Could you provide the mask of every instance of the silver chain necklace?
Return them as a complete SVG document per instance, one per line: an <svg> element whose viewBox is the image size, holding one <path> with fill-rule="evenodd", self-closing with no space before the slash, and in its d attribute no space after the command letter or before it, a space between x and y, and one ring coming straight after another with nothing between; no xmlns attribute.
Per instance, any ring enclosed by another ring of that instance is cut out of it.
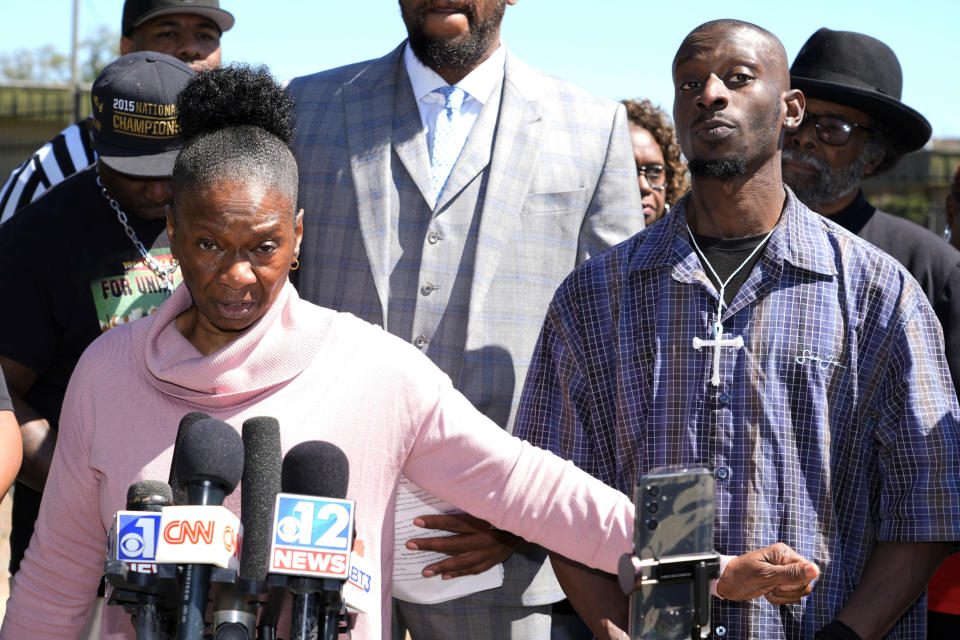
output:
<svg viewBox="0 0 960 640"><path fill-rule="evenodd" d="M175 289L172 274L180 267L176 259L171 259L170 267L163 267L147 250L136 234L134 229L130 226L127 214L121 209L117 200L113 198L102 184L99 173L97 172L96 182L109 205L116 213L118 219L126 234L140 254L147 267L156 275L168 297Z"/></svg>
<svg viewBox="0 0 960 640"><path fill-rule="evenodd" d="M722 281L699 246L689 226L685 221L686 228L695 250L700 260L705 264L720 286L716 319L712 326L713 338L703 339L695 335L692 340L692 347L699 352L705 347L713 348L713 371L710 383L715 387L720 387L720 368L721 348L728 348L739 349L744 347L744 341L742 336L735 336L728 338L724 338L724 329L721 318L723 308L725 304L725 288L740 271L768 241L775 228L770 230L742 263L730 275L726 280Z"/></svg>

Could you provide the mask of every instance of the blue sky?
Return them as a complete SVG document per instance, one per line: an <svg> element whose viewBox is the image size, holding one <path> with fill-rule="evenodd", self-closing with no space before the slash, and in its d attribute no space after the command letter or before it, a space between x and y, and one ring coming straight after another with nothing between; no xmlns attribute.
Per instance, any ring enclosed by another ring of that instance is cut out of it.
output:
<svg viewBox="0 0 960 640"><path fill-rule="evenodd" d="M635 0L522 0L507 9L502 38L515 53L529 63L608 98L647 97L670 111L673 93L669 67L678 44L691 29L706 20L727 17L752 21L772 31L782 40L791 61L810 34L820 27L858 31L880 38L896 51L904 71L904 102L923 113L932 123L935 137L960 138L957 77L960 60L960 0L876 0L869 2L809 0L788 3L691 0L664 0L658 4ZM221 6L235 14L238 24L223 38L224 60L267 64L278 78L288 78L384 54L401 41L405 35L396 0L272 0L221 0ZM72 0L28 0L7 8L0 29L0 52L52 43L66 51L70 42ZM104 23L119 29L122 0L80 0L81 35Z"/></svg>

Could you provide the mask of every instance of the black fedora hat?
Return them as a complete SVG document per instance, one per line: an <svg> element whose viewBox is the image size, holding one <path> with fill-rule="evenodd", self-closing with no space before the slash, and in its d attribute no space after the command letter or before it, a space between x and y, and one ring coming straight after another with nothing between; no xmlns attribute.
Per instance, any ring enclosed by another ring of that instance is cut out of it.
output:
<svg viewBox="0 0 960 640"><path fill-rule="evenodd" d="M932 127L923 115L901 102L902 84L902 71L896 55L886 44L872 37L859 33L821 28L810 37L799 52L791 68L791 87L801 90L806 96L840 104L861 110L883 125L884 131L890 135L901 152L913 151L922 147L931 137Z"/></svg>

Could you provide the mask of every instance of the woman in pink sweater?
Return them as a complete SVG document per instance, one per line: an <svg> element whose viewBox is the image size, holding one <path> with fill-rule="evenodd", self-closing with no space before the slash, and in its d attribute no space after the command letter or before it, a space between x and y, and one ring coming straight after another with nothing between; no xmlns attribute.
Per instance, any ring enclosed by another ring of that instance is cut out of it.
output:
<svg viewBox="0 0 960 640"><path fill-rule="evenodd" d="M394 501L400 474L474 515L591 566L615 573L618 557L632 546L633 510L630 500L562 460L511 437L474 409L427 358L408 344L357 318L302 302L286 278L299 250L304 212L295 212L297 177L295 161L287 146L290 130L287 119L257 127L213 125L214 132L198 136L190 125L247 101L223 93L231 87L249 95L265 88L260 102L289 108L289 100L265 73L226 68L199 75L181 96L181 124L187 145L174 168L175 205L167 214L171 249L180 262L184 282L153 316L105 333L83 355L70 382L61 417L60 435L35 532L19 574L0 635L4 638L75 638L90 613L104 564L108 532L114 512L124 508L127 488L139 479L167 479L179 419L195 409L239 427L250 416L267 415L279 418L284 452L305 440L326 440L341 447L351 466L348 496L357 502L356 528L372 567L378 567L380 609L361 615L353 636L359 639L388 637ZM129 617L120 607L106 607L102 637L133 638ZM224 504L239 514L241 486Z"/></svg>

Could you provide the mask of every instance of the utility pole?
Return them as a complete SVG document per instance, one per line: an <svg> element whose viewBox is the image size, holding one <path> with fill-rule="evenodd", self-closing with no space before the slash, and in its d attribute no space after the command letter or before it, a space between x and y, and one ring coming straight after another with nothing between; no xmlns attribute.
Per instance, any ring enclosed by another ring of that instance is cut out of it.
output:
<svg viewBox="0 0 960 640"><path fill-rule="evenodd" d="M71 90L73 101L73 122L79 121L81 116L80 111L80 96L78 62L78 43L79 21L79 0L73 0L72 28L71 49Z"/></svg>

